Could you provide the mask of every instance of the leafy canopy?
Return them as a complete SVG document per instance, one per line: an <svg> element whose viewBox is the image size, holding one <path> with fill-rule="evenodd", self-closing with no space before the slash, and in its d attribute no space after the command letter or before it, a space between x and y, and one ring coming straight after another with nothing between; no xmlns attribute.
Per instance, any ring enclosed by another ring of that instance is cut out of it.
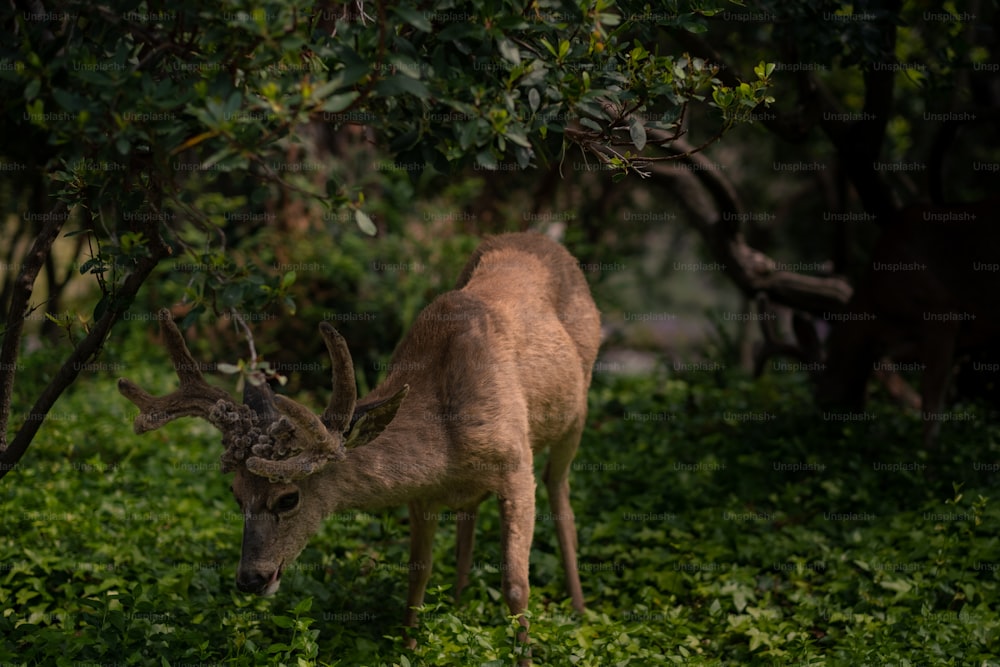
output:
<svg viewBox="0 0 1000 667"><path fill-rule="evenodd" d="M371 126L398 163L410 166L414 174L429 166L441 173L470 164L482 169L528 168L556 160L572 145L625 172L646 145L648 128L676 133L689 103L700 100L720 108L720 133L765 101L769 70L759 67L754 82L728 89L713 79L716 69L701 59L658 53L657 38L664 29L704 30L702 18L720 11L713 3L667 3L655 11L642 3L604 0L517 2L478 0L467 2L325 5L308 2L253 2L228 0L208 6L185 0L161 9L127 0L95 6L81 2L49 3L44 13L19 12L11 67L0 70L6 117L18 131L8 157L44 168L58 185L54 193L69 205L82 204L94 215L113 202L123 210L159 209L163 198L185 218L199 219L183 191L193 183L224 173L250 174L259 183L283 178L270 159L285 139L310 120ZM360 202L338 182L328 182L325 192L312 193L336 206ZM359 214L356 221L369 232L371 222Z"/></svg>

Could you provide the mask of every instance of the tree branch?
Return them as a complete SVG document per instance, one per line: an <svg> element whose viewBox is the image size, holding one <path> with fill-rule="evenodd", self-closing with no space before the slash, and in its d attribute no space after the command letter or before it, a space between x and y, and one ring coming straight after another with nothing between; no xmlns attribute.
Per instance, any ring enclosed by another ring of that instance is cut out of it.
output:
<svg viewBox="0 0 1000 667"><path fill-rule="evenodd" d="M845 279L835 276L812 276L781 269L773 259L748 245L740 229L745 211L737 193L729 180L720 175L715 165L703 154L690 152L691 148L680 141L674 143L670 150L683 152L676 166L657 164L652 166L650 177L653 182L675 189L681 194L681 202L691 213L696 228L729 277L747 297L752 298L763 292L774 302L815 314L840 311L851 297L852 289ZM696 184L700 184L704 192L696 193Z"/></svg>
<svg viewBox="0 0 1000 667"><path fill-rule="evenodd" d="M151 223L149 255L138 259L135 269L124 281L105 313L92 327L85 338L78 344L33 405L13 440L0 451L0 480L15 467L41 426L48 412L66 389L74 382L82 368L99 352L111 330L131 304L138 291L161 260L172 252ZM1 436L6 433L9 410L10 387L6 387L8 393L0 410L4 410ZM18 339L24 316L11 323L18 329ZM9 330L4 342L4 355L10 339ZM17 346L16 341L13 345L13 359L16 359ZM12 387L13 370L9 381ZM35 242L44 237L41 233ZM44 260L43 255L38 267ZM59 232L57 228L53 237Z"/></svg>
<svg viewBox="0 0 1000 667"><path fill-rule="evenodd" d="M53 245L68 216L68 209L62 201L46 214L45 221L27 253L21 269L14 283L3 342L0 348L0 479L7 470L2 464L6 462L7 442L6 437L10 415L12 393L24 323L28 312L29 301L39 272L43 267Z"/></svg>

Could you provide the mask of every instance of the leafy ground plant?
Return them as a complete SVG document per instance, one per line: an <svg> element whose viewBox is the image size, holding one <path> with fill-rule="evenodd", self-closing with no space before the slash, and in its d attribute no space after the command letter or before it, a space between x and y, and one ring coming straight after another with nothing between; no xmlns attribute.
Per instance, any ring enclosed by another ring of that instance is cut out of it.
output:
<svg viewBox="0 0 1000 667"><path fill-rule="evenodd" d="M920 450L920 419L876 403L863 425L815 411L804 379L785 374L753 382L730 370L691 370L642 379L596 374L590 421L573 472L573 496L580 529L580 568L589 610L582 617L573 613L564 593L554 532L542 497L532 561L531 625L534 662L539 665L996 665L999 653L997 502L998 429L981 418L946 424L936 452ZM403 510L378 515L350 512L330 517L271 599L238 594L233 584L242 522L218 466L218 433L199 421L178 422L140 440L130 433L130 406L115 392L114 379L124 369L154 389L168 389L174 379L142 362L136 342L64 397L44 427L38 445L3 486L5 504L0 535L0 665L160 664L291 665L513 665L515 621L507 616L500 596L499 521L495 502L483 505L471 586L458 607L452 601L454 522L444 520L436 542L435 570L414 649L406 648L400 630L406 586L407 528Z"/></svg>

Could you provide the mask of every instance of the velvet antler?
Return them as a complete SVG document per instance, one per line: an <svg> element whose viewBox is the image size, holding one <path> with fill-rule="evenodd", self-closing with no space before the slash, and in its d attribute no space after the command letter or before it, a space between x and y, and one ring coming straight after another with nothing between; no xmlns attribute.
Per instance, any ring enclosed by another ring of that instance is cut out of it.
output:
<svg viewBox="0 0 1000 667"><path fill-rule="evenodd" d="M221 428L212 417L214 411L219 413L215 417L222 417L222 413L239 407L226 391L211 385L205 380L197 363L191 355L180 332L167 309L161 309L158 313L163 340L180 381L180 388L168 395L157 397L150 394L126 378L119 379L118 386L120 393L137 406L140 411L134 421L134 431L139 434L157 429L175 419L186 416L203 417Z"/></svg>

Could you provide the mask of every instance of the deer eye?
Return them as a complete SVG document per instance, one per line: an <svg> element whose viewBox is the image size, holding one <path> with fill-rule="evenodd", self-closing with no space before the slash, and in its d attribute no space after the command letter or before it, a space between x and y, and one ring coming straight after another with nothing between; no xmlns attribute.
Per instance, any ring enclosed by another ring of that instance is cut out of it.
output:
<svg viewBox="0 0 1000 667"><path fill-rule="evenodd" d="M299 494L297 491L280 496L274 504L273 511L277 513L283 513L288 512L296 508L299 502Z"/></svg>

